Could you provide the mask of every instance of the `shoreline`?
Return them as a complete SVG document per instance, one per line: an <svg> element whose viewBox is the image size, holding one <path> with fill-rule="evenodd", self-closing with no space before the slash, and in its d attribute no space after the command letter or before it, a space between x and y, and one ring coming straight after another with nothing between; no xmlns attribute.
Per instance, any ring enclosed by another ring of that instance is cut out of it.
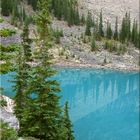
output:
<svg viewBox="0 0 140 140"><path fill-rule="evenodd" d="M140 72L140 67L133 67L135 68L129 67L120 67L116 65L117 66L108 65L110 64L100 65L89 64L79 63L74 62L62 61L64 62L60 61L62 62L57 62L53 64L54 67L63 68L92 68L102 70L110 70L121 71L125 72L123 71L130 72Z"/></svg>

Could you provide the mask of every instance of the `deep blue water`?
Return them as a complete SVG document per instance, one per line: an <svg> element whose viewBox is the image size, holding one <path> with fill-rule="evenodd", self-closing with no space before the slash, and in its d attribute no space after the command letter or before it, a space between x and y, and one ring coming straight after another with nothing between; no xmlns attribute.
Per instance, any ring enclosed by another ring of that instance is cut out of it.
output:
<svg viewBox="0 0 140 140"><path fill-rule="evenodd" d="M139 140L139 73L135 72L123 72L106 70L84 69L61 69L59 74L54 78L60 81L62 89L61 95L62 95L61 101L63 105L65 101L68 101L70 106L70 116L74 126L76 140ZM11 80L10 74L6 75L1 75L1 83L2 87L5 87L5 92L7 96L13 97L14 93L11 88L12 84L7 80Z"/></svg>

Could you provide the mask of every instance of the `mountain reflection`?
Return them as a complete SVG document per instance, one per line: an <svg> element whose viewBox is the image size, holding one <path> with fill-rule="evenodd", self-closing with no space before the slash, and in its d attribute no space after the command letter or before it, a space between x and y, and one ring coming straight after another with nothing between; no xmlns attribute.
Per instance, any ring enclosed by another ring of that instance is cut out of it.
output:
<svg viewBox="0 0 140 140"><path fill-rule="evenodd" d="M73 69L69 70L70 69L63 69L56 78L60 80L62 89L62 93L61 93L63 97L62 102L63 103L67 100L68 100L71 108L70 113L71 111L71 117L73 121L77 121L78 119L82 118L86 115L103 107L112 102L113 102L119 98L121 98L127 94L129 94L133 92L138 95L138 82L139 80L138 73L128 73L118 72L103 70L96 70L88 69L84 70L76 69L78 70Z"/></svg>

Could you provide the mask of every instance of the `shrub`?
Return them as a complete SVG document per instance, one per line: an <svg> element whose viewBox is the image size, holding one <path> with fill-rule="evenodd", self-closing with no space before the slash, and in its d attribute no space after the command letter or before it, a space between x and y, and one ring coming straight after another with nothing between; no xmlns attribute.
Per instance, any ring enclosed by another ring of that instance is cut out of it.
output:
<svg viewBox="0 0 140 140"><path fill-rule="evenodd" d="M4 18L3 20L0 16L0 22L1 24L4 20Z"/></svg>
<svg viewBox="0 0 140 140"><path fill-rule="evenodd" d="M0 45L0 51L3 52L14 52L19 50L19 46L15 44L10 45L6 46Z"/></svg>
<svg viewBox="0 0 140 140"><path fill-rule="evenodd" d="M106 49L110 52L114 51L113 50L113 45L112 41L106 41L105 44L105 49Z"/></svg>
<svg viewBox="0 0 140 140"><path fill-rule="evenodd" d="M0 30L0 35L1 37L5 37L12 36L12 35L17 33L15 32L17 31L5 28Z"/></svg>
<svg viewBox="0 0 140 140"><path fill-rule="evenodd" d="M56 43L60 43L60 38L63 37L63 32L64 31L60 30L56 29L58 30L53 30L53 36L55 37L55 41Z"/></svg>
<svg viewBox="0 0 140 140"><path fill-rule="evenodd" d="M0 126L1 124L0 131L0 139L3 140L17 140L18 139L17 134L17 133L14 129L9 127L7 123L6 123L1 120L0 121Z"/></svg>

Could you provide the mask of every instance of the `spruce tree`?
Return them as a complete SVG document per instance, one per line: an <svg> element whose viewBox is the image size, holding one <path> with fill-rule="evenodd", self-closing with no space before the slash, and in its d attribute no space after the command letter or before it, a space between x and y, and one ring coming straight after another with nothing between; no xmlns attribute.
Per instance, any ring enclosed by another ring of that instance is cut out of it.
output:
<svg viewBox="0 0 140 140"><path fill-rule="evenodd" d="M60 97L56 94L61 91L60 90L59 83L55 80L51 79L51 77L57 72L51 68L51 58L48 52L51 46L50 28L49 28L51 21L51 19L49 11L50 5L50 1L48 0L41 0L38 4L38 10L36 18L36 24L38 28L38 33L37 44L39 47L39 51L37 56L36 57L35 62L36 60L37 65L33 66L31 71L30 72L30 77L31 75L28 85L27 92L28 98L27 107L24 112L24 117L22 120L24 124L24 128L22 130L22 134L26 136L30 136L41 139L46 140L62 140L60 132L61 132L59 128L61 128L62 112L61 108L59 105L59 101Z"/></svg>
<svg viewBox="0 0 140 140"><path fill-rule="evenodd" d="M16 74L14 79L16 80L12 81L15 83L14 90L16 91L15 102L14 112L19 122L19 135L21 135L21 133L23 126L23 121L22 121L24 117L23 118L24 110L27 106L27 98L26 94L27 82L27 67L26 67L27 65L25 61L25 59L22 48L19 51L19 52L16 65Z"/></svg>
<svg viewBox="0 0 140 140"><path fill-rule="evenodd" d="M88 12L86 23L86 26L85 35L90 36L91 35L91 31L92 21L91 14L92 13Z"/></svg>
<svg viewBox="0 0 140 140"><path fill-rule="evenodd" d="M120 40L123 44L126 40L126 23L125 18L123 18L120 32Z"/></svg>
<svg viewBox="0 0 140 140"><path fill-rule="evenodd" d="M30 43L31 45L31 39L29 37L29 29L28 25L29 27L28 23L25 23L24 25L23 32L21 38L22 36L22 43L23 49L25 56L25 58L27 62L31 60L31 48Z"/></svg>
<svg viewBox="0 0 140 140"><path fill-rule="evenodd" d="M104 37L103 24L103 22L102 11L101 9L100 16L99 29L99 35L102 37Z"/></svg>
<svg viewBox="0 0 140 140"><path fill-rule="evenodd" d="M107 25L106 36L109 40L110 39L112 38L112 34L111 23L107 22Z"/></svg>
<svg viewBox="0 0 140 140"><path fill-rule="evenodd" d="M114 40L118 40L118 17L116 17L115 28L114 37L113 35Z"/></svg>
<svg viewBox="0 0 140 140"><path fill-rule="evenodd" d="M69 111L68 102L65 103L64 112L63 121L65 129L65 140L74 140L75 138L74 137L74 133L73 135L74 131L72 130L72 126L69 116L69 112L68 114Z"/></svg>
<svg viewBox="0 0 140 140"><path fill-rule="evenodd" d="M0 5L1 3L1 14L4 16L9 16L10 15L12 11L12 5L13 7L12 2L11 0L1 0Z"/></svg>

